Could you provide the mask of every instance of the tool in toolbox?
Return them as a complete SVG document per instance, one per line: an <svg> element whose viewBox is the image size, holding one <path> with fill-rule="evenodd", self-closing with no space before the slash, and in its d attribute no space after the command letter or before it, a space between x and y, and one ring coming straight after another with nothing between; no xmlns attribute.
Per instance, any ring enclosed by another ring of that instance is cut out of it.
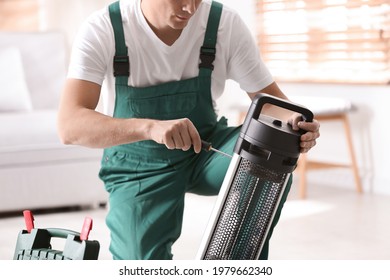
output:
<svg viewBox="0 0 390 280"><path fill-rule="evenodd" d="M26 229L21 231L18 236L16 247L14 255L14 260L97 260L100 248L100 245L98 241L92 241L88 240L89 234L92 229L93 220L88 217L85 218L81 233L65 229L57 228L47 228L43 229L35 228L33 215L31 211L25 210L23 213L26 225ZM66 239L64 249L62 250L54 250L51 245L51 238L61 238Z"/></svg>
<svg viewBox="0 0 390 280"><path fill-rule="evenodd" d="M201 148L206 151L213 151L218 153L226 157L232 158L232 156L219 150L214 148L211 143L207 142L208 141L201 140Z"/></svg>
<svg viewBox="0 0 390 280"><path fill-rule="evenodd" d="M308 109L282 99L276 98L266 94L259 94L252 102L235 146L233 156L228 169L198 252L197 258L207 260L228 259L245 260L258 259L291 174L295 168L300 154L300 138L304 131L296 131L292 129L291 125L280 120L261 114L262 109L265 104L269 104L302 114L303 120L311 122L314 114Z"/></svg>

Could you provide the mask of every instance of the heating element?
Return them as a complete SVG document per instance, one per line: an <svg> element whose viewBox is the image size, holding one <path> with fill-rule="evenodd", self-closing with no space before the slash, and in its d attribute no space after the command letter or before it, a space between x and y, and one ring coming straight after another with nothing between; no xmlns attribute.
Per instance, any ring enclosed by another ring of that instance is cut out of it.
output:
<svg viewBox="0 0 390 280"><path fill-rule="evenodd" d="M270 104L300 113L305 121L312 121L313 117L312 112L305 108L287 101L264 94L260 94L253 101L249 109L234 150L234 154L226 174L212 214L199 250L197 258L208 260L249 260L258 259L284 192L291 173L295 169L300 152L300 137L304 131L293 131L290 125L274 118L261 114L262 109L265 104Z"/></svg>

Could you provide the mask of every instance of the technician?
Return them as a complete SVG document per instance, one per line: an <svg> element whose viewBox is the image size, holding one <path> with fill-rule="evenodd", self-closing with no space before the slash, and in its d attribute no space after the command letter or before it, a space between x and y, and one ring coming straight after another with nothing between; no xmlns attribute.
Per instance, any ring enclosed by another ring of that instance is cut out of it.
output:
<svg viewBox="0 0 390 280"><path fill-rule="evenodd" d="M231 155L240 127L228 127L226 117L217 118L216 101L223 93L226 80L231 79L237 82L250 98L262 92L286 99L260 58L258 48L247 27L235 11L209 0L126 0L117 2L91 15L82 26L74 42L68 76L63 93L58 116L58 131L63 143L105 149L99 174L109 194L109 210L106 220L111 235L110 250L114 259L173 259L171 247L181 234L185 194L189 192L204 195L214 195L218 193L229 164L229 159L214 153L201 152L201 139L211 142L215 147ZM290 122L294 128L308 131L301 137L302 152L307 152L314 146L319 135L319 123L315 120L310 123L302 122L298 114L286 113L273 106L267 106L263 112ZM260 257L265 260L268 256L268 244L270 233ZM290 181L277 214L278 218L292 181ZM104 106L103 113L96 110L100 99Z"/></svg>

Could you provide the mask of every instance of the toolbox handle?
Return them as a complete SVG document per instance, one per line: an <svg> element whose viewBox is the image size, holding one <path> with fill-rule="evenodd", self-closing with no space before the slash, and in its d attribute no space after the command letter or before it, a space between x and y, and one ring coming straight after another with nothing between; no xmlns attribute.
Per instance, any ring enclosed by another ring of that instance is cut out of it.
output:
<svg viewBox="0 0 390 280"><path fill-rule="evenodd" d="M92 229L93 222L92 218L88 217L86 217L84 221L82 229L80 233L70 230L63 229L57 228L50 228L46 229L51 237L63 238L67 238L68 234L76 236L81 240L88 240L89 234ZM29 210L24 210L23 213L25 221L26 227L28 233L31 233L32 229L34 229L34 217L31 211Z"/></svg>
<svg viewBox="0 0 390 280"><path fill-rule="evenodd" d="M79 237L80 237L80 233L79 233L75 231L65 229L57 228L46 228L47 231L51 237L61 238L65 238L65 240L68 236L69 235L73 235Z"/></svg>
<svg viewBox="0 0 390 280"><path fill-rule="evenodd" d="M82 230L80 233L75 231L65 229L55 228L48 228L46 229L50 235L52 237L63 238L67 238L68 235L73 235L77 237L82 241L84 240L88 240L88 237L90 232L92 228L92 219L88 217L86 217L83 225Z"/></svg>
<svg viewBox="0 0 390 280"><path fill-rule="evenodd" d="M312 122L314 117L312 112L308 109L302 106L292 102L276 97L270 95L265 93L258 93L254 98L248 111L247 115L243 124L243 128L244 130L248 127L250 122L252 118L259 119L263 106L266 104L276 105L276 106L302 114L303 121Z"/></svg>

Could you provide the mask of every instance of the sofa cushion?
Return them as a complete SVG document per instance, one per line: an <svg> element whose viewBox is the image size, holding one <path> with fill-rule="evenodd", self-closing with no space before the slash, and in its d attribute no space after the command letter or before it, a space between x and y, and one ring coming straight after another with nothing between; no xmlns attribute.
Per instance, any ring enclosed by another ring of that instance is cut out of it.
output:
<svg viewBox="0 0 390 280"><path fill-rule="evenodd" d="M19 111L31 111L32 105L29 91L26 84L24 71L20 52L18 48L9 47L7 48L0 48L0 112Z"/></svg>
<svg viewBox="0 0 390 280"><path fill-rule="evenodd" d="M0 32L0 49L11 48L17 48L20 52L27 86L29 90L33 108L34 110L45 109L54 109L58 108L59 100L66 76L67 60L67 51L66 38L64 33L56 31L48 32Z"/></svg>
<svg viewBox="0 0 390 280"><path fill-rule="evenodd" d="M57 111L53 110L42 110L38 111L13 113L4 113L0 114L0 167L19 165L39 164L60 161L74 161L74 162L93 159L99 160L103 151L99 149L94 149L77 146L68 146L61 143L58 136L56 126L56 117Z"/></svg>

